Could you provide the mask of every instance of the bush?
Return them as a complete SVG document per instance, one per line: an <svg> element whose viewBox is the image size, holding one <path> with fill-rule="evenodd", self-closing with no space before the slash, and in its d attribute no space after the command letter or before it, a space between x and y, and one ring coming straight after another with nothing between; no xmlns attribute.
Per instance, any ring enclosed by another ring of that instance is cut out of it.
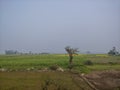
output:
<svg viewBox="0 0 120 90"><path fill-rule="evenodd" d="M84 62L84 65L93 65L93 62L89 60L88 60Z"/></svg>
<svg viewBox="0 0 120 90"><path fill-rule="evenodd" d="M56 70L60 67L56 64L49 67L51 70Z"/></svg>
<svg viewBox="0 0 120 90"><path fill-rule="evenodd" d="M113 65L118 64L115 62L108 62L108 64Z"/></svg>
<svg viewBox="0 0 120 90"><path fill-rule="evenodd" d="M70 70L73 69L74 65L70 65L72 64L68 65L68 69Z"/></svg>

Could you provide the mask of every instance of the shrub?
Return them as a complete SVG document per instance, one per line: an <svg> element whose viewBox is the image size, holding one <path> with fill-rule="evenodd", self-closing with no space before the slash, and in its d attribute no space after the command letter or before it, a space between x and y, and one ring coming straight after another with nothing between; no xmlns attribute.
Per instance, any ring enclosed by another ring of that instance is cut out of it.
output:
<svg viewBox="0 0 120 90"><path fill-rule="evenodd" d="M68 66L69 71L70 70L74 68L74 66L75 65L71 64L69 65Z"/></svg>
<svg viewBox="0 0 120 90"><path fill-rule="evenodd" d="M60 67L56 64L49 67L51 70L56 70Z"/></svg>
<svg viewBox="0 0 120 90"><path fill-rule="evenodd" d="M93 65L93 62L89 60L88 60L84 62L84 65Z"/></svg>
<svg viewBox="0 0 120 90"><path fill-rule="evenodd" d="M118 64L115 62L108 62L108 64L113 65Z"/></svg>

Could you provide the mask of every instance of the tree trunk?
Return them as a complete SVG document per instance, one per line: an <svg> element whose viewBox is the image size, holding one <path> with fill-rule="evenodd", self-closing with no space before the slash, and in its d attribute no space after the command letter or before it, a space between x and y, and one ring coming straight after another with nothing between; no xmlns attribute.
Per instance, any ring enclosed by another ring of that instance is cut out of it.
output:
<svg viewBox="0 0 120 90"><path fill-rule="evenodd" d="M69 54L69 62L71 66L73 62L73 55L71 54Z"/></svg>

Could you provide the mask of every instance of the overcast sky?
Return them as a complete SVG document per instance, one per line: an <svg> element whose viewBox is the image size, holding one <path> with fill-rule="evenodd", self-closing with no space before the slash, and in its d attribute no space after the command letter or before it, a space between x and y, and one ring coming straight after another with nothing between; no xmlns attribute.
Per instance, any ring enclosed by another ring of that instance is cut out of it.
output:
<svg viewBox="0 0 120 90"><path fill-rule="evenodd" d="M114 45L119 51L120 49L120 0L0 0L0 53L4 53L5 50L17 50L21 52L30 52L28 51L36 52L40 52L61 53L65 53L64 47L66 46L70 46L75 48L79 48L80 52L84 52L88 51L95 52L100 52L107 53Z"/></svg>

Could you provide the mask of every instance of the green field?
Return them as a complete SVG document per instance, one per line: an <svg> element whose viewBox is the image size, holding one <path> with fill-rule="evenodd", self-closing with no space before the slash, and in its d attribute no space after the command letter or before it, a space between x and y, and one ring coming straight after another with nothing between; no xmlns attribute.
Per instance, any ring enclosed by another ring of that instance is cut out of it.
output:
<svg viewBox="0 0 120 90"><path fill-rule="evenodd" d="M64 69L67 69L69 62L69 58L67 54L49 54L47 55L0 55L0 68L3 68L9 70L27 70L28 68L31 69L37 70L39 69L48 68L53 65L57 65L56 64ZM80 71L91 70L99 70L114 69L118 69L119 71L120 67L120 56L110 56L103 54L90 54L92 55L78 54L80 55L75 55L73 60L74 68L72 69ZM90 61L94 64L92 65L84 65L84 62L88 60Z"/></svg>
<svg viewBox="0 0 120 90"><path fill-rule="evenodd" d="M105 54L100 54L94 55L96 54L87 55L83 54L75 55L73 61L73 68L71 73L68 68L69 62L69 58L67 54L49 54L47 55L0 55L0 90L92 90L86 82L79 77L80 73L89 73L92 71L114 70L120 70L120 56L109 56ZM64 72L54 71L49 68L52 66L53 66L56 65L64 69ZM83 64L87 61L91 61L93 65L89 65ZM47 71L41 71L47 68ZM115 89L113 90L117 90L119 89ZM74 71L74 75L73 73Z"/></svg>

